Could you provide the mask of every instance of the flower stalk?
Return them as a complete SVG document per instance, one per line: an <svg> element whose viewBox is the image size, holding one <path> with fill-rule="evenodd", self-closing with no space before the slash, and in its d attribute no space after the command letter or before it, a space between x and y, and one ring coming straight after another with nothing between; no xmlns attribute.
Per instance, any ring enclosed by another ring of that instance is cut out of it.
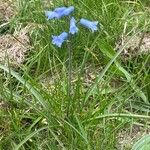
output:
<svg viewBox="0 0 150 150"><path fill-rule="evenodd" d="M71 40L68 41L67 43L68 53L68 77L67 81L68 79L67 84L67 96L68 100L67 109L67 117L71 111L72 107L72 95L71 97L72 89L72 82L71 84L72 78L72 51ZM69 35L69 39L70 39L71 39L71 35Z"/></svg>
<svg viewBox="0 0 150 150"><path fill-rule="evenodd" d="M68 54L68 62L67 71L68 75L67 88L67 96L68 100L67 107L67 115L68 117L70 113L73 113L72 109L73 107L73 102L74 104L72 97L72 82L71 84L72 78L72 42L71 44L72 36L73 36L78 33L79 29L77 26L78 21L72 16L69 15L74 12L74 6L69 6L68 8L69 1L67 0L65 0L63 1L65 6L64 7L60 7L56 8L53 10L49 10L45 11L45 14L47 18L47 20L55 19L59 19L64 17L69 16L70 24L69 30L70 31L66 32L65 31L58 35L52 35L52 44L56 45L57 47L61 48L63 43L66 41L69 41L67 42ZM82 18L81 18L79 22L80 24L81 25L90 30L93 32L97 31L98 29L97 24L98 26L98 21L92 21Z"/></svg>
<svg viewBox="0 0 150 150"><path fill-rule="evenodd" d="M68 0L63 0L65 6L68 6Z"/></svg>

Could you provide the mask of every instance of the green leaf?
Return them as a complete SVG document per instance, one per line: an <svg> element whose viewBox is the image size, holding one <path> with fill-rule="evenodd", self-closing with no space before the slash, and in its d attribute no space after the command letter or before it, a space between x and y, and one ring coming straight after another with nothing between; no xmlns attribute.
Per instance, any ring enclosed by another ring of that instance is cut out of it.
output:
<svg viewBox="0 0 150 150"><path fill-rule="evenodd" d="M47 127L43 127L31 133L27 136L23 139L25 140L22 140L19 144L15 146L14 150L19 150L21 146L25 143L35 135L43 130L47 129L49 127L45 126Z"/></svg>
<svg viewBox="0 0 150 150"><path fill-rule="evenodd" d="M150 135L146 135L139 140L133 145L132 150L150 150Z"/></svg>
<svg viewBox="0 0 150 150"><path fill-rule="evenodd" d="M0 64L0 69L4 70L5 71L9 74L10 74L14 77L26 87L35 97L41 104L46 110L47 106L43 98L36 89L35 87L34 87L23 78L16 72L6 66L4 66Z"/></svg>
<svg viewBox="0 0 150 150"><path fill-rule="evenodd" d="M148 104L149 102L146 96L142 90L135 84L132 78L132 76L128 71L123 68L118 60L114 60L114 63L119 72L126 77L127 80L132 88L143 101ZM118 52L116 53L114 49L107 43L104 41L103 41L98 44L98 45L103 54L107 56L108 58L112 60L114 57Z"/></svg>

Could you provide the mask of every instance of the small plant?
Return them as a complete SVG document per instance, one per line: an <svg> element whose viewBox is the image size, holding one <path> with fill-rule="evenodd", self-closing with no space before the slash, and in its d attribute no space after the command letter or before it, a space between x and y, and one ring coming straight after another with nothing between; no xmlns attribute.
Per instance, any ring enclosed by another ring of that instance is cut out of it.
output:
<svg viewBox="0 0 150 150"><path fill-rule="evenodd" d="M67 115L69 112L71 107L71 89L72 67L72 52L71 41L71 37L77 33L78 31L79 33L79 29L77 24L79 24L92 31L93 32L97 31L98 29L97 24L98 26L98 21L92 21L82 18L77 22L75 18L70 16L70 14L74 11L74 7L72 6L68 7L60 7L56 8L52 11L46 11L45 14L48 20L55 19L59 19L65 16L69 16L70 22L70 27L68 32L63 31L60 35L52 35L52 44L56 45L57 47L61 48L63 43L66 41L69 41L67 42L68 52L68 58L69 56L68 63L68 88L67 92L68 98L68 108Z"/></svg>

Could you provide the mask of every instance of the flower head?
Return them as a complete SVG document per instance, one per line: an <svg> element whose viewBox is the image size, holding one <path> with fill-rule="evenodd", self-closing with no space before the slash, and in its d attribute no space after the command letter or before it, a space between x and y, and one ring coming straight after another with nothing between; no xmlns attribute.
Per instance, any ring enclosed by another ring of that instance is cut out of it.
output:
<svg viewBox="0 0 150 150"><path fill-rule="evenodd" d="M70 13L74 11L74 7L72 6L68 7L69 8L65 7L59 7L54 9L54 11L46 11L45 14L49 21L49 19L57 18L58 19L64 16L70 15Z"/></svg>
<svg viewBox="0 0 150 150"><path fill-rule="evenodd" d="M73 34L77 33L79 29L78 29L76 25L76 21L73 16L70 21L70 28L69 33Z"/></svg>
<svg viewBox="0 0 150 150"><path fill-rule="evenodd" d="M54 11L54 12L58 13L62 13L63 11L67 9L67 7L57 7L59 8L55 8Z"/></svg>
<svg viewBox="0 0 150 150"><path fill-rule="evenodd" d="M72 6L69 7L63 11L63 15L66 16L70 15L70 13L74 11L74 7Z"/></svg>
<svg viewBox="0 0 150 150"><path fill-rule="evenodd" d="M80 19L80 24L87 28L92 30L92 32L93 32L98 30L97 25L98 25L98 21L90 21L86 19Z"/></svg>
<svg viewBox="0 0 150 150"><path fill-rule="evenodd" d="M58 36L53 36L52 34L52 43L57 46L60 47L61 47L63 42L66 40L67 40L68 34L69 33L63 32Z"/></svg>
<svg viewBox="0 0 150 150"><path fill-rule="evenodd" d="M64 16L64 11L68 8L64 7L57 7L59 8L55 8L53 12L56 14L55 18L59 18L58 19Z"/></svg>
<svg viewBox="0 0 150 150"><path fill-rule="evenodd" d="M48 20L55 18L57 15L55 12L51 11L45 11L45 16L46 16Z"/></svg>

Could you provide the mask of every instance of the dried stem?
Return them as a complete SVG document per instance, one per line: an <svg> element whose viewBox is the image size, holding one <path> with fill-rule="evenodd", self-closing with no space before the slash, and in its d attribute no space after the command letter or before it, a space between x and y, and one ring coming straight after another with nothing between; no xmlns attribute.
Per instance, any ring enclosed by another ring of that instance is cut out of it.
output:
<svg viewBox="0 0 150 150"><path fill-rule="evenodd" d="M138 46L137 50L140 51L141 46L146 33L145 31L144 31L141 36Z"/></svg>

